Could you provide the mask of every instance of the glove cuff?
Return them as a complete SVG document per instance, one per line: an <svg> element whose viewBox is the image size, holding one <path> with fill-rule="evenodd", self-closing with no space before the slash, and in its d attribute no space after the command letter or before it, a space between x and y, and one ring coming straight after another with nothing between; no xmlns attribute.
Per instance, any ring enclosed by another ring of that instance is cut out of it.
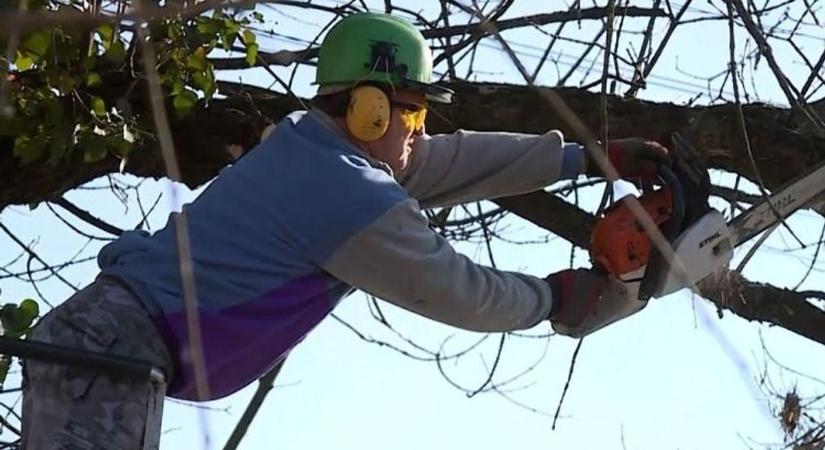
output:
<svg viewBox="0 0 825 450"><path fill-rule="evenodd" d="M551 308L547 319L552 321L557 315L561 309L562 304L561 293L561 282L560 278L557 274L553 274L545 279L549 285L552 293Z"/></svg>

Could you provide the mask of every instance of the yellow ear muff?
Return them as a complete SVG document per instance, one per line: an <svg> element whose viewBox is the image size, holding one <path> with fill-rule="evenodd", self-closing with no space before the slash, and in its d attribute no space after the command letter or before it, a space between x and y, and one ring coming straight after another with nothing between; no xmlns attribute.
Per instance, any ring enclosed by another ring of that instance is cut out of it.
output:
<svg viewBox="0 0 825 450"><path fill-rule="evenodd" d="M370 142L380 139L387 132L391 115L391 105L388 97L381 89L374 86L365 85L357 87L351 91L346 118L347 127L352 135L361 141Z"/></svg>

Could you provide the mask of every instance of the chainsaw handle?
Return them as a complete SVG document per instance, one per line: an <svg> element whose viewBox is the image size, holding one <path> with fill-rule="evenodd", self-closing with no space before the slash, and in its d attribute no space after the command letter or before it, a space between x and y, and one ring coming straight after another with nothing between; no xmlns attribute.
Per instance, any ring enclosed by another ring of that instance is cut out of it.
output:
<svg viewBox="0 0 825 450"><path fill-rule="evenodd" d="M661 181L670 191L672 200L671 207L671 217L662 229L663 234L667 240L668 244L672 244L682 230L686 214L686 201L684 191L680 180L669 166L662 164L658 166L658 174ZM644 276L640 284L638 298L643 301L649 300L659 289L665 280L670 269L670 264L655 245L650 250L650 254Z"/></svg>
<svg viewBox="0 0 825 450"><path fill-rule="evenodd" d="M669 166L663 164L658 167L658 173L661 180L664 184L670 190L672 199L672 206L671 217L667 223L667 227L663 230L666 237L670 243L677 237L683 227L686 213L686 201L684 191L681 182L674 172Z"/></svg>

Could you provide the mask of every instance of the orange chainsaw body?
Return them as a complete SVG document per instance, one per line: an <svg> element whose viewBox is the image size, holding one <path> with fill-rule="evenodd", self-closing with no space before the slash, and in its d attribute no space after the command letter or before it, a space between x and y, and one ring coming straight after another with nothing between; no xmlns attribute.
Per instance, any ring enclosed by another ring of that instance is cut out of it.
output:
<svg viewBox="0 0 825 450"><path fill-rule="evenodd" d="M592 232L590 251L592 261L609 273L621 280L628 274L635 273L648 264L652 246L652 242L630 209L625 202L619 201L608 209L602 218L597 221ZM649 215L657 226L660 226L671 218L672 210L672 197L669 189L664 187L658 190L644 193L638 200L643 208Z"/></svg>

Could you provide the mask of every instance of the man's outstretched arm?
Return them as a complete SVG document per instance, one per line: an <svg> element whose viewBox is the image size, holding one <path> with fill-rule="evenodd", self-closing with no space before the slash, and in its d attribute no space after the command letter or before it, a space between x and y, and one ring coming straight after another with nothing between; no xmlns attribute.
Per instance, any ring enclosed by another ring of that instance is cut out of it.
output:
<svg viewBox="0 0 825 450"><path fill-rule="evenodd" d="M551 286L544 280L532 276L497 270L476 264L466 257L457 253L445 239L430 229L415 200L407 199L396 204L383 215L353 235L334 252L322 265L323 269L344 282L403 308L441 322L476 331L504 331L530 328L550 315L552 300Z"/></svg>
<svg viewBox="0 0 825 450"><path fill-rule="evenodd" d="M582 147L577 144L565 144L560 132L552 131L542 135L496 132L479 132L459 130L454 133L430 136L425 134L416 140L409 166L397 176L399 181L411 195L419 200L424 208L446 206L485 199L519 194L541 189L560 179L574 178L585 171L585 157Z"/></svg>

